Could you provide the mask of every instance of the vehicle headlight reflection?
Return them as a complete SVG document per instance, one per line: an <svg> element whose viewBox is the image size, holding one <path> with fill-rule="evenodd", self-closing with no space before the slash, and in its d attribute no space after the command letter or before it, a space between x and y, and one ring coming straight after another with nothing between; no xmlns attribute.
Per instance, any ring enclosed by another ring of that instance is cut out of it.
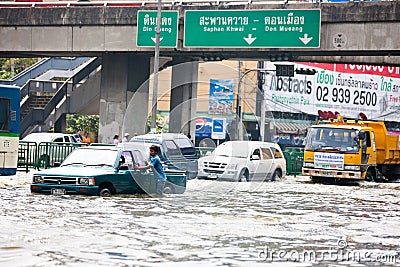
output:
<svg viewBox="0 0 400 267"><path fill-rule="evenodd" d="M314 163L306 162L304 162L303 164L303 168L304 167L314 168Z"/></svg>
<svg viewBox="0 0 400 267"><path fill-rule="evenodd" d="M95 179L92 177L82 177L77 179L77 184L82 185L95 185Z"/></svg>
<svg viewBox="0 0 400 267"><path fill-rule="evenodd" d="M41 176L33 176L33 183L43 183L44 181L43 177Z"/></svg>
<svg viewBox="0 0 400 267"><path fill-rule="evenodd" d="M232 163L228 165L227 168L229 170L236 170L237 166L237 163L232 164L234 163Z"/></svg>
<svg viewBox="0 0 400 267"><path fill-rule="evenodd" d="M346 170L351 170L358 171L360 170L360 166L358 165L345 165L344 168Z"/></svg>

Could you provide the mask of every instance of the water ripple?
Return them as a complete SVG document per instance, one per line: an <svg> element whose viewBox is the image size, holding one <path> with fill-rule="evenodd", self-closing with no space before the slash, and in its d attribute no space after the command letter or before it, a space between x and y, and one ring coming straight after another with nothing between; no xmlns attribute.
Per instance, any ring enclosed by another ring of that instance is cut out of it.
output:
<svg viewBox="0 0 400 267"><path fill-rule="evenodd" d="M108 198L77 196L53 196L30 194L28 182L3 183L0 187L1 200L0 221L0 266L7 266L171 266L263 266L266 262L272 266L320 266L322 261L283 259L262 259L272 251L278 251L302 253L312 251L331 250L338 251L337 240L345 242L347 251L367 252L376 255L396 255L396 261L390 265L399 265L400 225L399 218L399 185L366 183L359 186L342 186L313 184L290 177L287 181L258 183L240 183L192 180L188 182L186 194L180 195L170 195L160 198L141 195L137 196L122 195ZM329 259L321 264L328 266L360 266L373 264L380 266L375 262L341 261Z"/></svg>

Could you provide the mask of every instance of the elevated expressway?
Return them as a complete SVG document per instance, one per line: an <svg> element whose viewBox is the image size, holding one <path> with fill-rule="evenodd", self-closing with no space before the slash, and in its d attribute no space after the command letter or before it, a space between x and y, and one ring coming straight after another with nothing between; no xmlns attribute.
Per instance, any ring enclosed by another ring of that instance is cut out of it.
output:
<svg viewBox="0 0 400 267"><path fill-rule="evenodd" d="M183 3L163 1L163 10L175 10L179 12L178 44L176 48L161 48L161 56L174 57L236 59L285 60L360 63L385 65L384 64L396 65L400 64L398 57L400 53L400 1L380 2L319 3L255 2L239 2L229 1L194 1ZM60 2L24 3L0 2L0 57L35 56L101 56L106 53L130 53L139 55L154 55L154 48L136 47L137 29L137 11L142 10L156 10L156 2ZM189 48L183 46L184 11L189 10L272 10L276 9L321 9L320 48L226 48L222 47L210 48Z"/></svg>

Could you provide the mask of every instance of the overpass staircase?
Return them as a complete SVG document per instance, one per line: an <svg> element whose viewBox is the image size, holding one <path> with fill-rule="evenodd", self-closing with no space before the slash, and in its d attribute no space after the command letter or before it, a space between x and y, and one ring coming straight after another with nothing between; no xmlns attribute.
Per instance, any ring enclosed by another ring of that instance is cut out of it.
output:
<svg viewBox="0 0 400 267"><path fill-rule="evenodd" d="M0 80L0 84L15 85L21 87L20 115L21 120L20 131L21 138L34 131L47 131L53 126L53 122L57 121L61 115L56 118L49 115L53 113L60 107L66 111L65 104L61 105L68 95L65 88L69 88L76 87L83 83L86 79L88 68L96 68L100 66L100 60L96 58L85 57L69 58L43 58L33 65L9 80Z"/></svg>
<svg viewBox="0 0 400 267"><path fill-rule="evenodd" d="M18 74L9 80L0 80L0 84L11 85L15 85L20 87L24 87L30 80L50 80L55 77L69 77L73 74L75 69L79 66L88 61L91 57L77 57L73 58L67 57L60 57L56 58L44 58Z"/></svg>
<svg viewBox="0 0 400 267"><path fill-rule="evenodd" d="M91 75L92 71L100 73L99 69L101 62L101 58L87 58L70 71L72 75L65 77L64 81L45 80L37 79L32 79L27 82L21 90L21 116L20 135L23 137L32 132L39 131L49 131L61 117L68 113L77 113L77 111L71 112L69 108L70 98L71 94L77 95L76 89L84 84ZM46 77L50 78L61 74L55 74L55 69L48 71L52 73L41 74L41 77Z"/></svg>
<svg viewBox="0 0 400 267"><path fill-rule="evenodd" d="M23 118L27 115L28 115L31 110L35 108L44 108L48 102L49 102L52 97L51 95L37 95L33 94L29 96L29 97L21 108L20 110L20 114L21 118Z"/></svg>
<svg viewBox="0 0 400 267"><path fill-rule="evenodd" d="M16 85L21 87L20 119L21 117L20 132L21 139L32 132L41 131L43 132L48 131L54 126L56 122L66 114L76 113L90 115L99 114L101 71L101 58L96 58L82 57L80 58L50 58L42 59L32 66L17 75L10 80L0 80L0 84ZM171 64L171 58L160 58L160 70Z"/></svg>

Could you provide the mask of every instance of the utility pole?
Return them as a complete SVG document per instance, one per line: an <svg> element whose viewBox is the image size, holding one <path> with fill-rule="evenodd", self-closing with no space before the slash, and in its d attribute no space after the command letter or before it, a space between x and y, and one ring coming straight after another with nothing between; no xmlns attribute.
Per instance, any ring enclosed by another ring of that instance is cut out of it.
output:
<svg viewBox="0 0 400 267"><path fill-rule="evenodd" d="M158 86L158 76L159 64L160 42L160 34L161 14L161 10L162 0L158 0L157 9L156 30L156 37L155 50L153 72L154 77L153 86L152 108L151 117L151 124L150 131L155 133L156 129L156 122L157 108Z"/></svg>
<svg viewBox="0 0 400 267"><path fill-rule="evenodd" d="M262 92L262 101L261 105L260 124L260 131L261 141L264 141L265 121L265 109L266 101L265 96L263 90ZM254 69L250 69L246 71L240 76L238 84L238 90L240 93L241 84L244 77L249 73L254 71L263 72L265 76L271 74L268 72L276 71L274 70L269 70L260 68L256 68ZM242 133L242 127L241 129L242 122L242 118L241 105L238 104L237 112L239 112L238 115L238 126L240 133ZM242 134L238 137L241 138L238 140L243 140L243 136ZM260 90L260 87L259 89L257 85L258 90ZM239 100L239 95L238 98Z"/></svg>
<svg viewBox="0 0 400 267"><path fill-rule="evenodd" d="M238 85L237 100L236 109L237 125L237 129L236 136L238 140L243 140L242 117L242 113L241 98L241 86L240 88L242 78L241 73L241 62L242 61L238 60Z"/></svg>

